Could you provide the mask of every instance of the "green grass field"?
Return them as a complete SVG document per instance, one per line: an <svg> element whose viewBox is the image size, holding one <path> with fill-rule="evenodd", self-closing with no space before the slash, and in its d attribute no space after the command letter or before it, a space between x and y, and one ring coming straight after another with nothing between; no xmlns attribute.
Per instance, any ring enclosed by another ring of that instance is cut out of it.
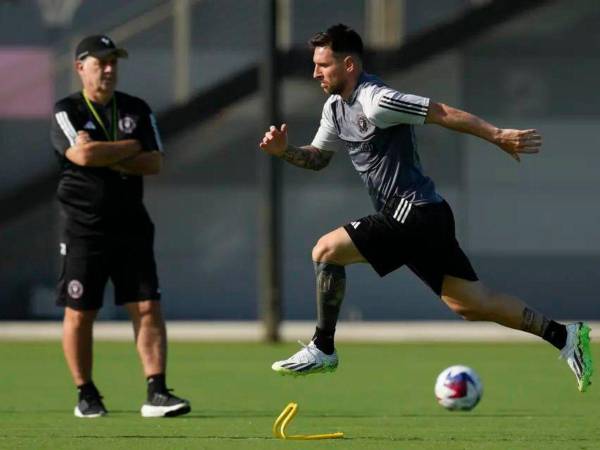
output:
<svg viewBox="0 0 600 450"><path fill-rule="evenodd" d="M71 384L58 342L40 343L1 342L0 347L0 393L0 447L8 449L276 449L284 448L409 449L600 449L600 381L585 394L577 392L575 378L550 346L539 344L341 344L338 348L341 360L338 372L300 378L282 377L270 372L271 361L288 355L297 346L287 345L177 343L170 346L169 384L181 395L192 400L192 413L185 417L166 419L144 419L138 414L146 391L133 345L122 343L97 343L96 348L95 380L104 396L110 415L100 419L77 419L71 414L77 397ZM484 399L473 412L447 412L437 405L432 392L435 378L444 367L458 363L470 365L478 371L484 383ZM344 431L346 437L339 441L302 442L276 440L271 435L272 422L289 401L298 401L299 414L289 428L290 433L318 433ZM598 362L600 346L593 348Z"/></svg>

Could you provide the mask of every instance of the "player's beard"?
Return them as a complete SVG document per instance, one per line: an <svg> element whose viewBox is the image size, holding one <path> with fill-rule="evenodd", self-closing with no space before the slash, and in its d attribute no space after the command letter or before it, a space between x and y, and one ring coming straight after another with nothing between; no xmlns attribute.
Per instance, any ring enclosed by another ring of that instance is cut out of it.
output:
<svg viewBox="0 0 600 450"><path fill-rule="evenodd" d="M345 83L343 82L339 82L334 84L329 84L329 86L324 89L327 94L332 95L338 95L342 93L345 87Z"/></svg>

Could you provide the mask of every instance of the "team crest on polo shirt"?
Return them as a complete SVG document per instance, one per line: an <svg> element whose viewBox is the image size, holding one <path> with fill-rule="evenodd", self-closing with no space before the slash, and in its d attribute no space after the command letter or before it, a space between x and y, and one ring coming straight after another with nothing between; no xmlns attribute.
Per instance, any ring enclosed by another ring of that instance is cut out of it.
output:
<svg viewBox="0 0 600 450"><path fill-rule="evenodd" d="M358 116L357 123L359 129L361 133L365 133L368 129L368 121L366 117L366 116L361 114L361 115Z"/></svg>
<svg viewBox="0 0 600 450"><path fill-rule="evenodd" d="M120 131L121 131L128 134L132 133L135 129L137 125L136 121L131 117L129 116L125 116L119 120L118 124Z"/></svg>
<svg viewBox="0 0 600 450"><path fill-rule="evenodd" d="M74 279L69 282L67 289L68 295L73 299L78 299L83 295L84 289L82 283L78 280Z"/></svg>

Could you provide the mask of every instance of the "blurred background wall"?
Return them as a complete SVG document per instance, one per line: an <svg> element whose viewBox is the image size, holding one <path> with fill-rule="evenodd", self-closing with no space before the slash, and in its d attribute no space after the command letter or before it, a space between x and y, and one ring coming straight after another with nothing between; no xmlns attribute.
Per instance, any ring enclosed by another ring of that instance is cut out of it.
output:
<svg viewBox="0 0 600 450"><path fill-rule="evenodd" d="M544 137L543 154L527 157L519 165L488 143L432 126L417 129L425 169L454 208L459 237L481 278L493 288L515 293L553 317L600 319L600 241L598 195L600 191L600 139L598 135L600 96L596 94L600 63L600 3L593 0L545 2L406 68L400 59L378 75L398 90L423 95L475 113L502 127L537 128ZM120 90L143 97L164 119L198 95L258 63L263 52L265 19L261 14L261 0L147 0L43 1L0 2L0 198L10 198L0 220L0 319L41 319L59 317L63 312L54 306L54 286L58 270L57 205L46 191L48 201L36 201L29 187L45 177L55 181L44 190L54 189L59 169L48 138L52 102L78 88L72 72L73 47L82 36L106 32L128 49L131 57L120 64ZM146 204L157 227L156 252L166 314L169 319L257 319L259 160L267 157L256 148L264 129L261 93L254 91L195 125L167 135L164 173L146 179ZM321 234L372 212L367 193L345 154L340 152L325 171L314 173L285 165L283 172L282 294L285 320L314 318L312 247ZM373 51L400 47L491 2L460 0L281 0L280 5L280 51L304 48L307 38L339 21L354 27ZM367 266L348 267L348 288L342 318L360 320L450 319L454 317L422 283L405 268L381 279ZM289 125L291 142L300 145L310 142L317 128L325 97L311 77L312 67L309 53L302 73L294 73L282 81L282 116ZM110 285L101 318L122 318L123 312L113 307Z"/></svg>

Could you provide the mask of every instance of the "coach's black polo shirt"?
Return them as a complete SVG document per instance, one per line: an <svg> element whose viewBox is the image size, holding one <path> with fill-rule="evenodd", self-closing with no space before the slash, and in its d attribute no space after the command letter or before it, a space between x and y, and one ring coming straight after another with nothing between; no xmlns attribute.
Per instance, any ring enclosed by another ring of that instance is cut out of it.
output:
<svg viewBox="0 0 600 450"><path fill-rule="evenodd" d="M108 168L102 167L84 167L73 163L65 157L66 150L75 144L75 139L78 131L86 131L92 140L101 141L109 140L100 124L88 106L82 93L78 92L55 103L51 132L51 139L59 159L61 171L57 192L63 215L63 230L68 237L80 238L137 235L153 232L153 225L143 204L143 176L124 176ZM155 119L150 108L143 100L121 92L115 92L117 127L116 134L117 140L136 139L140 141L144 151L163 150ZM91 102L110 137L113 129L113 110L111 99L106 106Z"/></svg>

